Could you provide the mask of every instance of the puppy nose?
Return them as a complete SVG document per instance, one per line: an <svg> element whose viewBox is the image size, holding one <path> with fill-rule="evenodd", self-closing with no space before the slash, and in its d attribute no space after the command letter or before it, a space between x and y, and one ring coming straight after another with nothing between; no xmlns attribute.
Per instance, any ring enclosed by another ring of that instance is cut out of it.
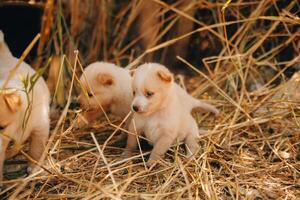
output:
<svg viewBox="0 0 300 200"><path fill-rule="evenodd" d="M133 111L138 112L139 111L139 107L135 105L132 106Z"/></svg>
<svg viewBox="0 0 300 200"><path fill-rule="evenodd" d="M76 101L77 102L71 102L69 108L73 109L76 108L80 107L80 103Z"/></svg>

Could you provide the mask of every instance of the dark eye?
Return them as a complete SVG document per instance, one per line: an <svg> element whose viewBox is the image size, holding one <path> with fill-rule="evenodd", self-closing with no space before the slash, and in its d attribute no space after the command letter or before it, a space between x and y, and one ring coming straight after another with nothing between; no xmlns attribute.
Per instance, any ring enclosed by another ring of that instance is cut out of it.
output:
<svg viewBox="0 0 300 200"><path fill-rule="evenodd" d="M146 93L146 97L149 98L153 96L154 94L154 92L148 91Z"/></svg>
<svg viewBox="0 0 300 200"><path fill-rule="evenodd" d="M93 97L93 94L89 92L88 95L89 97Z"/></svg>
<svg viewBox="0 0 300 200"><path fill-rule="evenodd" d="M133 91L133 96L135 96L135 91Z"/></svg>

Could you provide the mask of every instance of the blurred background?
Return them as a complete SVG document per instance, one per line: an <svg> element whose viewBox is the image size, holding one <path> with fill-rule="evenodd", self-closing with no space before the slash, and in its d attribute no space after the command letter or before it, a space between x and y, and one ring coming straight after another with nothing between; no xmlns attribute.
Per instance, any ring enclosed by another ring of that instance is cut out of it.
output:
<svg viewBox="0 0 300 200"><path fill-rule="evenodd" d="M227 85L229 81L224 79L230 77L237 82L239 88L240 77L235 73L237 68L247 69L247 87L249 91L255 90L271 80L276 85L283 80L279 76L273 80L274 75L280 71L288 78L299 68L300 32L299 21L300 3L296 0L266 0L262 1L244 0L227 1L223 0L94 0L87 1L73 0L38 0L21 1L3 0L0 3L0 28L4 31L6 39L14 55L19 57L27 46L37 33L41 31L41 37L34 49L25 60L36 68L43 66L50 60L54 64L47 75L56 74L60 67L60 61L64 54L70 61L74 60L74 50L78 49L81 61L84 66L97 60L111 61L124 67L139 58L138 62L152 61L162 63L176 72L192 75L194 70L189 69L178 57L182 58L197 68L206 71L210 78L222 80L221 85ZM69 77L67 72L64 77Z"/></svg>
<svg viewBox="0 0 300 200"><path fill-rule="evenodd" d="M72 0L43 0L39 1L31 0L23 1L1 0L0 5L0 28L5 32L7 41L15 55L19 56L36 34L41 31L42 37L38 46L27 60L31 61L38 60L37 66L41 64L42 60L50 55L72 54L75 49L79 49L82 60L86 63L90 63L96 60L112 61L126 65L150 48L188 33L189 35L158 50L144 56L143 60L160 62L171 67L181 67L175 56L180 56L188 59L199 68L204 65L203 58L219 55L225 47L224 29L221 25L213 28L207 26L225 21L233 21L237 22L227 27L227 36L240 53L244 53L273 25L272 20L259 20L248 23L238 22L263 15L274 16L299 16L299 1L279 0L264 1L242 0L232 1L227 9L224 20L221 10L225 0L204 0L167 0L163 1L159 0L92 0L88 1ZM287 37L299 32L299 24L292 24L286 22L277 26L272 34L255 53L254 56L266 51L286 41ZM273 58L279 61L287 61L299 53L299 35L279 49L282 53ZM204 27L208 27L204 30L191 33L193 31ZM241 33L240 27L244 28Z"/></svg>

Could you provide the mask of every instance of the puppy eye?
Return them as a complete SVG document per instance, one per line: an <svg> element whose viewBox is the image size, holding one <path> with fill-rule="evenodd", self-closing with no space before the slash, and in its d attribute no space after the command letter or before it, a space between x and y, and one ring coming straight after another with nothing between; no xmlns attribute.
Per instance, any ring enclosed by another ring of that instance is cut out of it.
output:
<svg viewBox="0 0 300 200"><path fill-rule="evenodd" d="M133 96L135 96L135 91L133 91Z"/></svg>
<svg viewBox="0 0 300 200"><path fill-rule="evenodd" d="M146 93L146 97L149 98L153 96L154 94L154 92L148 91Z"/></svg>
<svg viewBox="0 0 300 200"><path fill-rule="evenodd" d="M93 94L92 93L88 93L88 97L93 97Z"/></svg>

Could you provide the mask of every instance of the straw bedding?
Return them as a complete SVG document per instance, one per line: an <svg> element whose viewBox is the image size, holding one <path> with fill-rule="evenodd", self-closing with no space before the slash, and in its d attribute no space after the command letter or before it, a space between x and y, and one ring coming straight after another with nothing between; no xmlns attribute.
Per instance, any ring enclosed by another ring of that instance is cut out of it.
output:
<svg viewBox="0 0 300 200"><path fill-rule="evenodd" d="M63 64L51 65L51 69L65 67L60 77L54 77L52 81L60 81L55 94L64 96L53 102L62 108L52 115L52 125L46 160L45 171L26 176L26 148L15 158L6 162L4 189L1 193L2 197L14 199L257 199L300 199L300 157L299 98L297 94L299 83L297 76L291 76L299 69L300 57L300 20L299 16L300 6L298 1L278 1L274 0L254 1L241 0L237 1L143 1L129 1L121 3L114 1L93 1L88 4L78 0L57 2L49 0L44 2L47 6L45 12L50 21L44 20L39 50L43 52L35 64L46 63L52 55L57 55ZM72 104L80 88L77 78L85 64L98 59L108 60L132 68L147 60L156 60L169 66L176 66L175 72L188 72L188 75L180 76L176 79L194 96L216 105L222 111L218 117L205 113L193 113L201 129L208 131L199 137L201 148L193 160L186 159L183 145L174 145L159 165L149 169L145 166L151 147L147 146L145 141L141 141L141 150L137 150L132 157L121 156L126 141L117 141L123 120L109 116L109 120L104 117L87 127L77 129L73 126L80 117L80 109ZM148 7L143 4L150 4L154 12L142 11ZM147 23L154 30L147 30ZM101 12L96 11L96 7L101 8ZM185 49L184 53L177 49ZM157 13L154 18L152 13Z"/></svg>

